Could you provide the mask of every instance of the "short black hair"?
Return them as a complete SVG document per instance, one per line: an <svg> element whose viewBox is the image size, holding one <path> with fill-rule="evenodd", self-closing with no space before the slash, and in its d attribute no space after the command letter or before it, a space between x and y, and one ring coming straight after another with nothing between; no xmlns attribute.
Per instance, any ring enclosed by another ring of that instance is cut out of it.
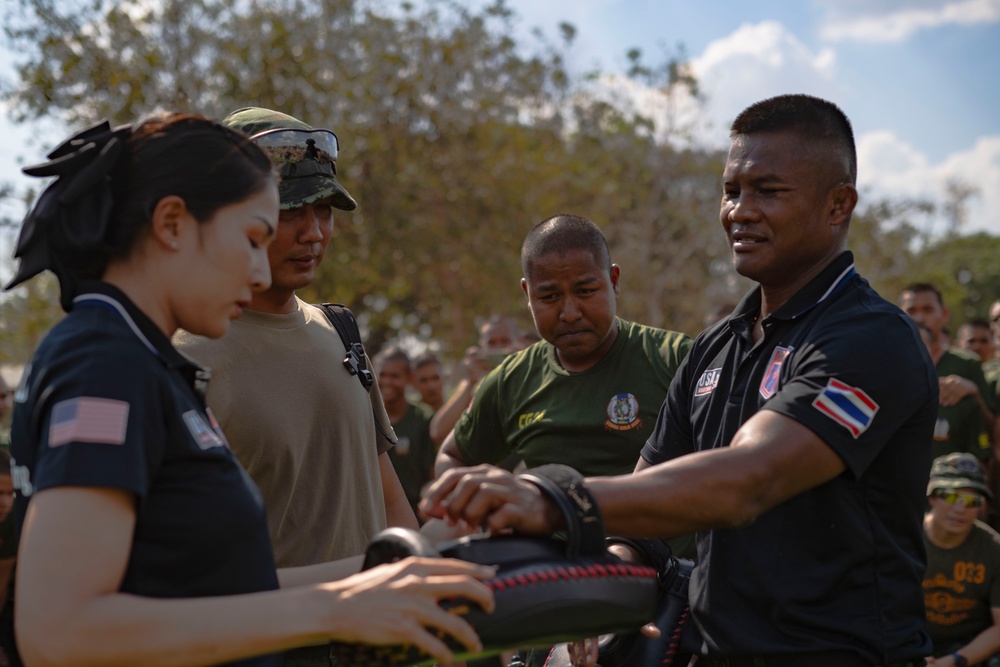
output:
<svg viewBox="0 0 1000 667"><path fill-rule="evenodd" d="M432 352L425 352L421 354L414 360L412 365L414 370L421 368L425 366L434 364L434 365L442 366L440 359Z"/></svg>
<svg viewBox="0 0 1000 667"><path fill-rule="evenodd" d="M909 284L901 293L911 292L915 294L918 293L933 293L936 297L940 305L944 307L943 297L941 291L935 286L933 284L921 282L918 282Z"/></svg>
<svg viewBox="0 0 1000 667"><path fill-rule="evenodd" d="M960 327L983 328L990 329L990 323L986 319L982 318L974 318L964 322Z"/></svg>
<svg viewBox="0 0 1000 667"><path fill-rule="evenodd" d="M774 97L756 103L743 110L732 123L730 137L772 132L793 132L811 141L825 142L843 154L847 162L848 176L852 184L857 182L857 156L852 126L845 113L833 103L819 98L801 94L794 94Z"/></svg>
<svg viewBox="0 0 1000 667"><path fill-rule="evenodd" d="M378 353L372 361L375 368L380 369L383 364L392 361L401 361L406 367L408 373L412 371L410 356L398 346L392 345L385 348Z"/></svg>
<svg viewBox="0 0 1000 667"><path fill-rule="evenodd" d="M611 269L610 254L606 239L598 226L589 219L574 214L558 214L536 224L528 233L522 246L521 256L522 270L525 277L530 274L532 263L544 255L552 253L563 254L573 250L583 250L591 253L598 264L605 269Z"/></svg>

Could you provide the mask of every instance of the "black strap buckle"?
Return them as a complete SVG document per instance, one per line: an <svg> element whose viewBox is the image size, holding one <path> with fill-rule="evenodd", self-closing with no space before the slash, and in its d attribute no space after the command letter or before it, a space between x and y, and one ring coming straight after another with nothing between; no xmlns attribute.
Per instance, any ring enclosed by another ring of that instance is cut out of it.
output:
<svg viewBox="0 0 1000 667"><path fill-rule="evenodd" d="M354 343L351 346L343 362L348 371L352 375L357 375L365 389L369 390L374 382L374 375L367 367L365 359L363 346L359 343Z"/></svg>

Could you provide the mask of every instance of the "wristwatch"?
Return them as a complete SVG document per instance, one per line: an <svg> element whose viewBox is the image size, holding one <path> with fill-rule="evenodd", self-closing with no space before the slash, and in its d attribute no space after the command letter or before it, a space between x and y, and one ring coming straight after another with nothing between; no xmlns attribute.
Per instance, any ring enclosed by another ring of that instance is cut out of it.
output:
<svg viewBox="0 0 1000 667"><path fill-rule="evenodd" d="M967 658L961 654L956 651L951 654L951 656L953 659L955 667L969 667L969 662Z"/></svg>

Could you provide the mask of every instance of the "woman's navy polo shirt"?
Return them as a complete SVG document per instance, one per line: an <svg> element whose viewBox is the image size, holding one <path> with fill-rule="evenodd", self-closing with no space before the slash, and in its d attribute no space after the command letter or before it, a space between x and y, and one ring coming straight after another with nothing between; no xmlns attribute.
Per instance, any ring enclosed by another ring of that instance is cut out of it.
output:
<svg viewBox="0 0 1000 667"><path fill-rule="evenodd" d="M109 487L129 491L136 499L135 534L120 591L155 598L181 598L243 594L276 589L278 584L261 494L232 453L224 436L204 404L203 393L210 374L174 349L166 336L118 289L105 283L91 283L80 293L67 317L54 327L39 346L16 393L12 430L13 478L18 495L14 509L20 526L32 494L57 486ZM277 655L234 663L242 665L274 665L282 662Z"/></svg>

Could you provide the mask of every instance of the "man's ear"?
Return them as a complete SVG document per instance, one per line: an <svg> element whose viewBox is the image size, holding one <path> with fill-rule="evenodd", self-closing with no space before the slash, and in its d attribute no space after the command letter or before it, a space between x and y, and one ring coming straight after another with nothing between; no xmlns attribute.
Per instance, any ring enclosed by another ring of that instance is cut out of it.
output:
<svg viewBox="0 0 1000 667"><path fill-rule="evenodd" d="M850 183L847 182L839 184L833 188L831 192L830 215L830 225L837 226L843 225L849 222L852 214L858 202L858 195L856 187Z"/></svg>
<svg viewBox="0 0 1000 667"><path fill-rule="evenodd" d="M613 288L614 293L616 297L620 295L620 267L616 264L612 264L609 271L609 275Z"/></svg>
<svg viewBox="0 0 1000 667"><path fill-rule="evenodd" d="M160 199L154 208L152 215L152 234L156 241L165 247L174 250L178 249L182 235L193 219L187 209L184 201L181 197L174 195L169 195Z"/></svg>

